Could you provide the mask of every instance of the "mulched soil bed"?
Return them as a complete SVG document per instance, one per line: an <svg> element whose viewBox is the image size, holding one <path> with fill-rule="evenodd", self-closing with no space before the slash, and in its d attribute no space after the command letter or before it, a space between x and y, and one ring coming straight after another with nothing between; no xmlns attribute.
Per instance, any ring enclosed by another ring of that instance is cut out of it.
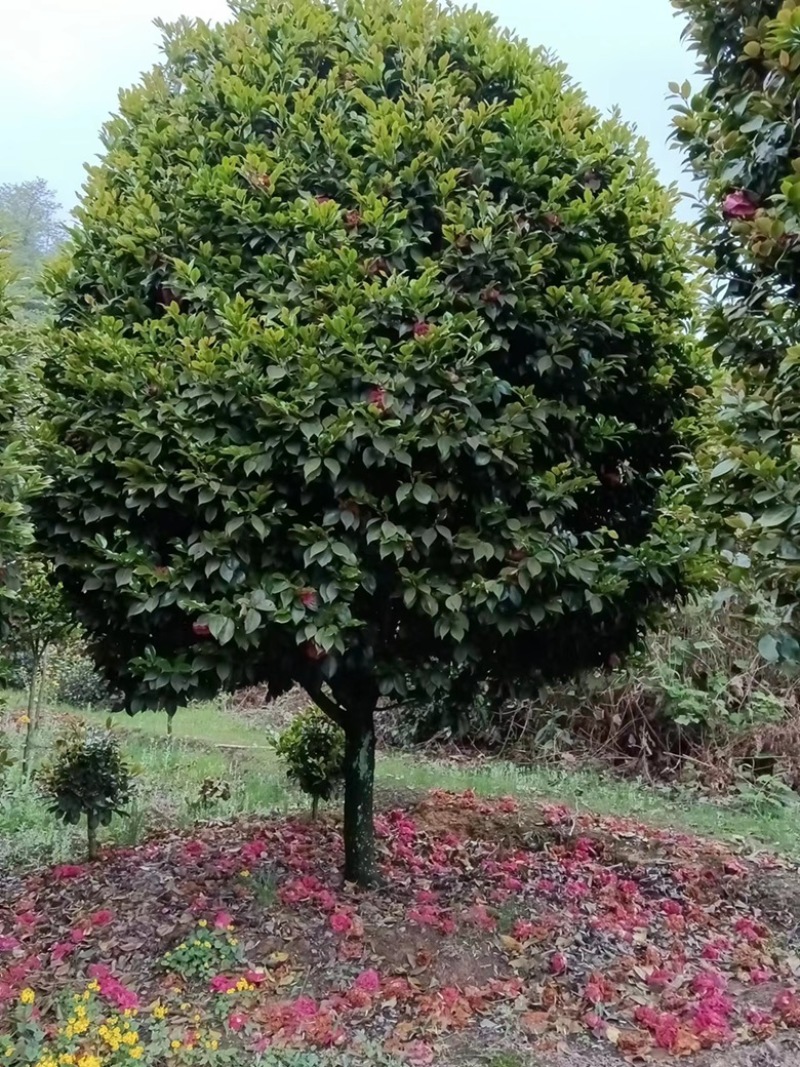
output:
<svg viewBox="0 0 800 1067"><path fill-rule="evenodd" d="M134 849L108 852L101 864L56 867L23 879L6 874L0 884L0 1019L25 985L34 987L44 1011L51 993L79 988L89 973L99 976L102 995L146 1007L157 1000L170 1006L170 1024L181 1038L198 1010L220 1017L224 1040L244 1048L345 1046L365 1036L413 1064L467 1062L458 1050L506 1047L547 1051L554 1064L660 1059L726 1050L726 1063L764 1063L800 1026L800 955L796 938L798 895L795 869L768 854L744 859L723 845L618 819L576 815L566 808L435 792L384 811L378 817L384 889L362 894L340 882L341 843L335 819L250 819L164 835ZM176 964L196 941L200 973L190 975Z"/></svg>

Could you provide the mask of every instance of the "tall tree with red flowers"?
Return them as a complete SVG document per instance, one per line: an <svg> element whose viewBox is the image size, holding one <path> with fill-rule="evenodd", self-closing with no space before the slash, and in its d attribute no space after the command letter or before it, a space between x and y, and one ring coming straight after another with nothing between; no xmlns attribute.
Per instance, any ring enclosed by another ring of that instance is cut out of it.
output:
<svg viewBox="0 0 800 1067"><path fill-rule="evenodd" d="M777 595L786 610L784 631L764 635L759 648L768 660L800 662L796 614L800 590L800 151L797 139L797 100L800 89L800 4L792 0L673 0L676 8L690 18L684 34L699 55L704 84L697 93L677 86L676 136L701 187L704 209L700 224L701 239L710 264L713 294L706 331L727 384L704 457L710 478L709 509L723 519L722 540L736 569L752 573Z"/></svg>
<svg viewBox="0 0 800 1067"><path fill-rule="evenodd" d="M263 680L276 692L298 682L345 732L345 870L364 885L376 877L372 819L376 708L382 695L401 703L409 689L488 684L507 691L598 665L632 645L653 609L686 589L687 530L663 507L662 490L681 461L682 427L700 371L688 328L694 296L686 281L687 240L641 143L617 118L601 119L556 64L498 30L489 16L420 0L241 0L225 26L186 22L165 31L165 65L121 97L120 112L105 128L106 156L91 172L69 258L53 278L60 322L46 366L53 486L38 512L39 528L101 664L135 712Z"/></svg>

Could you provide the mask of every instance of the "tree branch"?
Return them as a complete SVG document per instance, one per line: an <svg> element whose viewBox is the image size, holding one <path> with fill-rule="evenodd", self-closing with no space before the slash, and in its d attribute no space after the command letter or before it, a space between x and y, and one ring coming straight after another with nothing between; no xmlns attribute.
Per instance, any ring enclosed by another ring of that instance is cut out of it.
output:
<svg viewBox="0 0 800 1067"><path fill-rule="evenodd" d="M322 690L322 679L318 676L319 672L315 672L303 666L297 673L297 680L318 707L344 730L348 720L347 712Z"/></svg>

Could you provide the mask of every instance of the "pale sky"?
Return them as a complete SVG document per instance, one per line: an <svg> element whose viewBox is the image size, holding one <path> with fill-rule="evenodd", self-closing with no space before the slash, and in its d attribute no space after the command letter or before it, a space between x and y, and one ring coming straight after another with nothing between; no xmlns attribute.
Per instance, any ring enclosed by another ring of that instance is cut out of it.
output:
<svg viewBox="0 0 800 1067"><path fill-rule="evenodd" d="M159 35L151 21L158 16L168 21L182 14L215 20L227 17L227 0L0 0L0 183L43 177L54 187L65 208L72 208L83 179L83 164L99 151L98 130L116 106L118 88L130 85L159 58ZM572 77L584 87L592 104L605 111L618 104L625 118L645 135L665 181L687 185L678 154L666 146L669 124L668 83L692 76L693 60L680 43L680 25L668 0L482 0L478 5L495 13L501 23L532 42L553 50L568 66Z"/></svg>

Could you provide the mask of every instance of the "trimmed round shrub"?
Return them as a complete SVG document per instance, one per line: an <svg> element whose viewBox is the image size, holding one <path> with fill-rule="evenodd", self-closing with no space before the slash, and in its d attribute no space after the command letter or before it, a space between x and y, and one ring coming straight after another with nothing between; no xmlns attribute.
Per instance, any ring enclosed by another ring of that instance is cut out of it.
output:
<svg viewBox="0 0 800 1067"><path fill-rule="evenodd" d="M320 800L326 801L331 798L343 777L345 748L343 731L318 709L311 707L297 716L292 723L280 736L276 744L276 752L285 763L289 779L297 784L302 791L311 797L314 816Z"/></svg>
<svg viewBox="0 0 800 1067"><path fill-rule="evenodd" d="M689 514L664 514L661 494L684 450L683 420L693 412L692 388L701 376L688 326L693 310L686 239L641 141L617 118L601 118L556 63L498 29L490 15L420 0L242 0L232 22L214 27L186 20L165 32L165 63L120 97L120 113L106 125L104 158L91 172L69 254L52 281L59 327L45 365L52 481L38 511L38 525L103 670L121 686L128 708L166 707L263 681L276 693L298 683L347 731L345 835L350 843L370 841L373 714L380 692L402 700L409 688L446 689L454 674L505 691L598 664L632 644L655 605L685 590Z"/></svg>
<svg viewBox="0 0 800 1067"><path fill-rule="evenodd" d="M109 825L115 815L123 816L133 793L132 773L121 751L117 736L111 730L91 727L77 721L69 725L56 742L54 753L36 774L37 784L50 812L65 824L76 825L85 817L87 826L88 859L93 860L98 857L97 828Z"/></svg>
<svg viewBox="0 0 800 1067"><path fill-rule="evenodd" d="M78 708L88 707L93 708L103 705L107 708L114 700L114 696L108 683L98 670L93 660L85 649L79 644L72 642L59 647L53 652L48 668L48 680L56 701Z"/></svg>

